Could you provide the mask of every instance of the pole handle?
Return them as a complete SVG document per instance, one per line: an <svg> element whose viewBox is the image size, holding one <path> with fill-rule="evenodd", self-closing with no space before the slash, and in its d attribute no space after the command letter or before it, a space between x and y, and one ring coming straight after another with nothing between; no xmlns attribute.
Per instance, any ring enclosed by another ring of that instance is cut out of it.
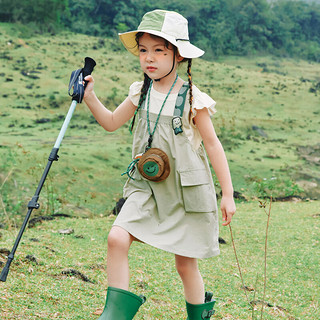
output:
<svg viewBox="0 0 320 320"><path fill-rule="evenodd" d="M88 57L86 57L84 67L81 69L76 70L72 72L69 83L69 87L68 92L74 102L75 101L81 103L84 95L84 91L88 82L83 80L85 79L84 78L92 73L96 63L92 58Z"/></svg>
<svg viewBox="0 0 320 320"><path fill-rule="evenodd" d="M96 64L96 63L92 58L88 57L85 58L85 63L84 67L82 71L83 75L83 80L86 76L91 75ZM84 89L85 89L88 83L88 81L84 80Z"/></svg>
<svg viewBox="0 0 320 320"><path fill-rule="evenodd" d="M85 64L83 70L83 77L87 77L85 76L89 75L93 72L94 66L95 68L96 63L92 58L88 57L86 57L85 60Z"/></svg>

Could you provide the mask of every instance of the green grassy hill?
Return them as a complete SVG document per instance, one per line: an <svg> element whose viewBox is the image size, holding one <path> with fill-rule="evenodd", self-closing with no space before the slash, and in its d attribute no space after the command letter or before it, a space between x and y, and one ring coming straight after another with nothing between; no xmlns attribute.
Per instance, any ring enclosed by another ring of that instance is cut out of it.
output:
<svg viewBox="0 0 320 320"><path fill-rule="evenodd" d="M319 198L319 184L320 180L319 165L320 134L319 129L319 84L320 64L269 57L250 57L244 58L230 57L224 60L214 61L196 60L193 64L193 82L217 101L217 113L213 120L217 132L225 148L230 165L235 188L244 198L267 197L272 194L274 198L292 196ZM24 38L20 27L10 24L0 24L0 73L2 80L0 99L1 139L0 143L2 196L8 219L24 213L25 205L33 194L71 102L67 89L71 72L83 66L84 56L90 56L96 60L97 65L94 71L96 93L109 108L114 109L126 96L131 83L142 78L138 60L125 51L117 39L104 39L69 33L63 33L53 36L44 35ZM60 149L60 160L54 164L41 197L42 208L38 213L63 212L75 212L86 216L108 214L121 194L125 178L120 176L131 160L131 137L126 126L114 133L107 133L97 124L86 106L78 105ZM180 66L180 75L185 78L185 66Z"/></svg>
<svg viewBox="0 0 320 320"><path fill-rule="evenodd" d="M69 214L75 218L62 218L44 222L26 230L11 267L7 282L0 284L0 315L6 319L97 319L104 302L106 282L105 272L106 236L115 217L109 214L121 192L126 178L120 176L131 160L131 137L126 126L113 133L106 133L95 121L84 104L78 105L60 149L60 160L54 163L40 198L41 208L32 215ZM319 108L320 64L269 57L231 57L215 61L195 60L193 66L194 83L217 101L218 112L212 120L226 150L236 190L245 200L272 196L278 198L295 195L312 198L319 198L319 159L320 155ZM97 94L112 110L124 99L132 82L142 78L138 61L124 50L118 40L104 39L67 33L50 36L23 37L29 32L21 26L0 23L0 74L2 81L0 96L1 139L0 144L0 271L14 241L28 202L33 195L71 102L66 92L71 72L82 67L85 55L94 58L97 63L94 73ZM273 203L269 232L268 281L264 319L319 319L319 279L317 250L319 246L319 201ZM149 298L136 319L186 319L182 287L175 271L173 256L141 244L135 244L130 252L130 263L132 274L130 287ZM255 300L256 314L259 319L263 287L263 268L266 216L257 200L239 204L232 226L249 300ZM216 319L252 319L252 312L242 289L228 228L221 228L221 236L227 243L221 246L222 255L199 262L208 289L213 290L217 301ZM59 229L74 228L71 235L60 234ZM186 79L184 65L179 74Z"/></svg>

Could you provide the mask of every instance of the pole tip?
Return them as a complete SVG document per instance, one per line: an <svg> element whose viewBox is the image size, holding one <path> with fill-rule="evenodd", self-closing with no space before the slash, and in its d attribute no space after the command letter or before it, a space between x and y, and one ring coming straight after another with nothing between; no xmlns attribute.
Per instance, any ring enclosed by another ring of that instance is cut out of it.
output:
<svg viewBox="0 0 320 320"><path fill-rule="evenodd" d="M5 282L6 282L7 277L9 272L9 267L6 265L3 269L0 276L0 281Z"/></svg>

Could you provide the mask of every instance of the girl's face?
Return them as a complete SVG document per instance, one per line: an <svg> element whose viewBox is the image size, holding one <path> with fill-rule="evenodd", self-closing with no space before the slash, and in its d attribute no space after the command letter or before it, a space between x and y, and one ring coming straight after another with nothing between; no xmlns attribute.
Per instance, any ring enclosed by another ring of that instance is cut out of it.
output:
<svg viewBox="0 0 320 320"><path fill-rule="evenodd" d="M167 45L165 40L161 38L157 37L150 36L150 34L146 33L139 38L139 50L140 64L143 71L152 79L159 79L163 77L169 73L172 67L174 58L175 52L174 48L172 44ZM175 77L175 70L179 56L175 61L175 65L172 73Z"/></svg>

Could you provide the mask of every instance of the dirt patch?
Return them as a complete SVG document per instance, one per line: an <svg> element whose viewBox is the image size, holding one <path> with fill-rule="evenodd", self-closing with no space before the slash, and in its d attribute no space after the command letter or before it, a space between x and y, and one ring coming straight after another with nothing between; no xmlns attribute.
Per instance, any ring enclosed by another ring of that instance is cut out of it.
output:
<svg viewBox="0 0 320 320"><path fill-rule="evenodd" d="M25 41L19 38L18 41L19 44L26 48L30 47L25 43Z"/></svg>
<svg viewBox="0 0 320 320"><path fill-rule="evenodd" d="M308 163L320 166L320 143L317 144L312 146L299 146L297 147L297 151L300 157L308 162Z"/></svg>
<svg viewBox="0 0 320 320"><path fill-rule="evenodd" d="M304 160L306 164L295 176L296 183L304 189L305 196L312 199L320 199L320 172L319 168L320 164L320 143L314 145L298 146L296 150L300 158Z"/></svg>

